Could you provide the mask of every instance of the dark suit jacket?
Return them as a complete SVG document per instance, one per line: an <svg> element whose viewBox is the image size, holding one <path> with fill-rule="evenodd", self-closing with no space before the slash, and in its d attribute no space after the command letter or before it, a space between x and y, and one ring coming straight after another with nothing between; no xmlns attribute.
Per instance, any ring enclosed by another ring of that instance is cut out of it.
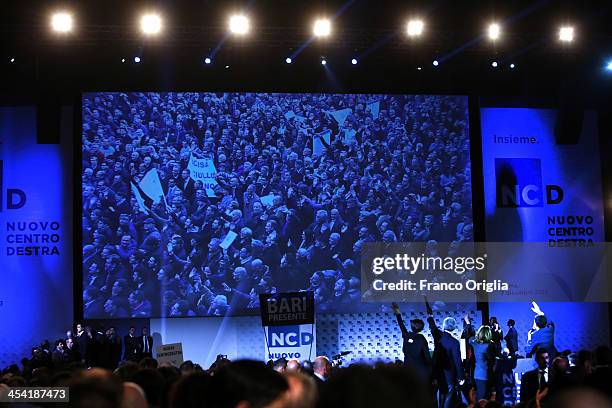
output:
<svg viewBox="0 0 612 408"><path fill-rule="evenodd" d="M194 196L195 192L195 183L191 177L187 183L181 178L180 177L177 181L177 187L182 190L186 198L190 198Z"/></svg>
<svg viewBox="0 0 612 408"><path fill-rule="evenodd" d="M153 347L153 339L151 335L147 336L148 346L148 350L149 351L145 352L144 347L144 336L140 335L142 336L139 336L139 350L143 357L152 355Z"/></svg>
<svg viewBox="0 0 612 408"><path fill-rule="evenodd" d="M138 358L139 354L139 337L137 336L131 337L127 334L124 338L124 360L129 360L134 361Z"/></svg>
<svg viewBox="0 0 612 408"><path fill-rule="evenodd" d="M413 367L423 378L428 379L431 375L432 366L433 362L429 351L427 339L421 334L408 331L403 321L401 314L395 315L402 333L403 341L404 364Z"/></svg>
<svg viewBox="0 0 612 408"><path fill-rule="evenodd" d="M536 370L529 371L523 374L521 381L520 396L521 402L527 402L535 398L537 391L547 383L540 384L539 373L539 369L534 369Z"/></svg>
<svg viewBox="0 0 612 408"><path fill-rule="evenodd" d="M441 331L436 325L433 317L429 317L428 322L435 342L435 346L433 360L433 365L434 375L441 385L448 387L457 385L459 381L464 379L464 375L461 358L459 341L447 332Z"/></svg>
<svg viewBox="0 0 612 408"><path fill-rule="evenodd" d="M508 348L510 352L510 354L515 354L518 350L518 335L517 330L513 327L511 327L508 331L504 339L505 339Z"/></svg>
<svg viewBox="0 0 612 408"><path fill-rule="evenodd" d="M87 334L88 333L83 332L80 336L75 334L74 339L75 343L77 344L78 350L80 354L82 359L84 359L88 357L89 340L90 340Z"/></svg>
<svg viewBox="0 0 612 408"><path fill-rule="evenodd" d="M105 368L112 369L116 368L121 358L121 353L122 347L121 340L117 335L111 338L107 337L104 338L102 346L104 356L103 356Z"/></svg>

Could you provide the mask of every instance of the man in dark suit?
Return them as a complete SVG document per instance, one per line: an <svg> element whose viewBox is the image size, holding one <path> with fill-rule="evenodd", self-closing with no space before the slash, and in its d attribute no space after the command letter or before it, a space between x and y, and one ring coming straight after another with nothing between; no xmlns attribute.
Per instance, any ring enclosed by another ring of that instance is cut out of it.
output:
<svg viewBox="0 0 612 408"><path fill-rule="evenodd" d="M85 362L89 355L89 350L90 339L87 332L86 332L84 327L80 322L76 326L76 332L75 341L82 360Z"/></svg>
<svg viewBox="0 0 612 408"><path fill-rule="evenodd" d="M328 380L331 374L332 370L332 366L328 358L324 356L319 356L315 358L313 365L313 377L318 386L320 386Z"/></svg>
<svg viewBox="0 0 612 408"><path fill-rule="evenodd" d="M66 339L66 350L68 357L68 362L80 362L81 360L81 356L77 347L72 337L70 337Z"/></svg>
<svg viewBox="0 0 612 408"><path fill-rule="evenodd" d="M181 178L177 180L176 184L183 193L186 199L190 199L194 196L195 192L195 184L194 180L190 176L190 169L184 169L181 174Z"/></svg>
<svg viewBox="0 0 612 408"><path fill-rule="evenodd" d="M124 360L133 361L137 362L139 355L139 338L135 335L135 331L136 333L135 327L131 326L129 329L128 335L124 336Z"/></svg>
<svg viewBox="0 0 612 408"><path fill-rule="evenodd" d="M553 358L556 356L557 352L554 342L554 337L555 327L553 322L547 319L547 317L543 314L538 314L534 319L534 323L532 328L529 332L526 348L527 357L531 357L538 349L543 348L549 352Z"/></svg>
<svg viewBox="0 0 612 408"><path fill-rule="evenodd" d="M508 327L508 331L504 339L510 355L513 356L518 352L518 334L515 328L515 321L511 318L507 323Z"/></svg>
<svg viewBox="0 0 612 408"><path fill-rule="evenodd" d="M450 317L446 317L443 321L442 330L437 327L431 310L428 306L428 322L435 343L433 358L433 375L438 384L438 401L439 407L448 408L456 406L461 402L457 399L459 387L464 381L464 375L461 358L459 341L451 334L456 329L456 322L454 318Z"/></svg>
<svg viewBox="0 0 612 408"><path fill-rule="evenodd" d="M404 364L413 368L421 377L425 382L429 384L431 375L432 365L432 361L426 338L420 333L424 327L424 322L419 319L410 320L411 331L408 331L403 321L399 307L396 303L392 303L392 308L395 315L402 334L403 342Z"/></svg>
<svg viewBox="0 0 612 408"><path fill-rule="evenodd" d="M143 334L139 338L139 343L140 357L141 359L147 357L152 357L153 342L153 338L149 335L147 327L143 327L141 333Z"/></svg>
<svg viewBox="0 0 612 408"><path fill-rule="evenodd" d="M56 368L63 368L69 361L69 356L65 348L65 340L61 339L56 342L56 347L52 353L52 361Z"/></svg>
<svg viewBox="0 0 612 408"><path fill-rule="evenodd" d="M103 345L102 347L104 355L103 358L104 363L104 367L108 369L113 370L117 367L119 362L121 358L121 349L122 351L121 339L116 335L116 331L115 327L110 327L106 332L103 341Z"/></svg>
<svg viewBox="0 0 612 408"><path fill-rule="evenodd" d="M531 371L524 373L521 380L520 397L521 402L528 403L536 397L538 391L541 391L548 386L550 380L549 375L549 370L548 366L550 361L549 353L546 349L541 348L536 351L535 360L537 364L537 368Z"/></svg>

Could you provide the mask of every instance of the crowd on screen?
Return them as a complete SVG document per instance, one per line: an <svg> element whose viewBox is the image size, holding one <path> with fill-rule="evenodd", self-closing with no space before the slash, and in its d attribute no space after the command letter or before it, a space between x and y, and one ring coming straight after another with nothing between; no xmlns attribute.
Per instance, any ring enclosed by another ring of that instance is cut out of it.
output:
<svg viewBox="0 0 612 408"><path fill-rule="evenodd" d="M467 99L463 97L435 96L215 93L86 93L83 102L82 188L84 295L85 317L121 317L223 315L258 308L258 293L313 290L318 311L357 311L360 294L360 249L366 242L447 242L472 240L471 196ZM214 184L194 178L188 164L191 157L212 160L216 171ZM154 169L164 194L152 198L141 187L143 178ZM345 118L337 113L350 108Z"/></svg>
<svg viewBox="0 0 612 408"><path fill-rule="evenodd" d="M0 399L15 387L70 386L70 407L219 407L228 408L243 407L311 408L320 407L389 407L442 408L474 407L493 408L504 406L545 408L568 407L611 408L612 349L605 346L577 352L556 350L554 325L539 309L529 332L525 350L518 350L518 334L511 319L503 329L494 317L477 329L466 315L462 331L452 317L437 316L441 327L430 312L428 323L435 343L431 351L422 333L425 326L420 319L412 319L407 329L397 305L393 306L404 341L404 362L367 364L342 364L341 357L318 356L312 361L281 358L267 363L245 360L231 361L221 354L207 370L189 360L176 366L153 359L153 339L145 326L137 333L134 326L121 338L113 327L93 329L81 324L50 346L48 341L33 348L31 358L23 358L21 367L13 365L0 371ZM523 373L519 385L511 371L522 357L533 359L534 368ZM467 354L461 359L459 348L459 338L466 340Z"/></svg>

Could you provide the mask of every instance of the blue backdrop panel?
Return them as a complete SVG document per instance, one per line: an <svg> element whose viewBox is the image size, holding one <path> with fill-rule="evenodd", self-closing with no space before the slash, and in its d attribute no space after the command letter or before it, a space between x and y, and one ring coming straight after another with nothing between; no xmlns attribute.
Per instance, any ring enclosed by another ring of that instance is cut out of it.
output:
<svg viewBox="0 0 612 408"><path fill-rule="evenodd" d="M71 164L71 145L37 144L35 108L0 108L0 142L2 169L1 185L0 246L0 367L17 362L24 356L29 356L31 347L45 339L52 341L60 337L71 324L73 311L72 246Z"/></svg>
<svg viewBox="0 0 612 408"><path fill-rule="evenodd" d="M492 242L546 242L559 239L579 239L599 242L604 241L603 202L598 140L597 118L594 112L585 112L580 135L573 144L558 144L555 135L555 127L559 119L557 110L533 109L486 108L481 110L481 115L486 218L486 239ZM607 304L558 302L541 304L541 308L556 325L556 346L559 351L566 349L574 351L592 348L602 344L609 344L609 317ZM490 303L490 315L496 316L505 330L507 319L514 318L519 335L519 349L524 354L527 331L532 327L534 315L530 303ZM553 226L588 226L592 229L590 234L558 236ZM503 187L518 188L520 194L528 186L538 188L527 195L527 202L519 196L514 204L508 195L501 194ZM571 224L572 216L590 216L593 220L592 224L586 225ZM562 200L555 194L547 198L546 185L563 191Z"/></svg>

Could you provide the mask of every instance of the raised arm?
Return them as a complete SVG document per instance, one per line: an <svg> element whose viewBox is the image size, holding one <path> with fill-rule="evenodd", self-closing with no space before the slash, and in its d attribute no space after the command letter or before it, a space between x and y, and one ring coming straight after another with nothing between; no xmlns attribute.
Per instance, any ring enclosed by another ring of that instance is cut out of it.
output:
<svg viewBox="0 0 612 408"><path fill-rule="evenodd" d="M462 339L469 339L475 336L475 329L471 322L471 321L468 315L466 313L463 320L464 328L462 333L461 336Z"/></svg>
<svg viewBox="0 0 612 408"><path fill-rule="evenodd" d="M392 309L402 333L402 336L405 337L408 333L408 331L403 320L399 307L396 303L392 303Z"/></svg>

